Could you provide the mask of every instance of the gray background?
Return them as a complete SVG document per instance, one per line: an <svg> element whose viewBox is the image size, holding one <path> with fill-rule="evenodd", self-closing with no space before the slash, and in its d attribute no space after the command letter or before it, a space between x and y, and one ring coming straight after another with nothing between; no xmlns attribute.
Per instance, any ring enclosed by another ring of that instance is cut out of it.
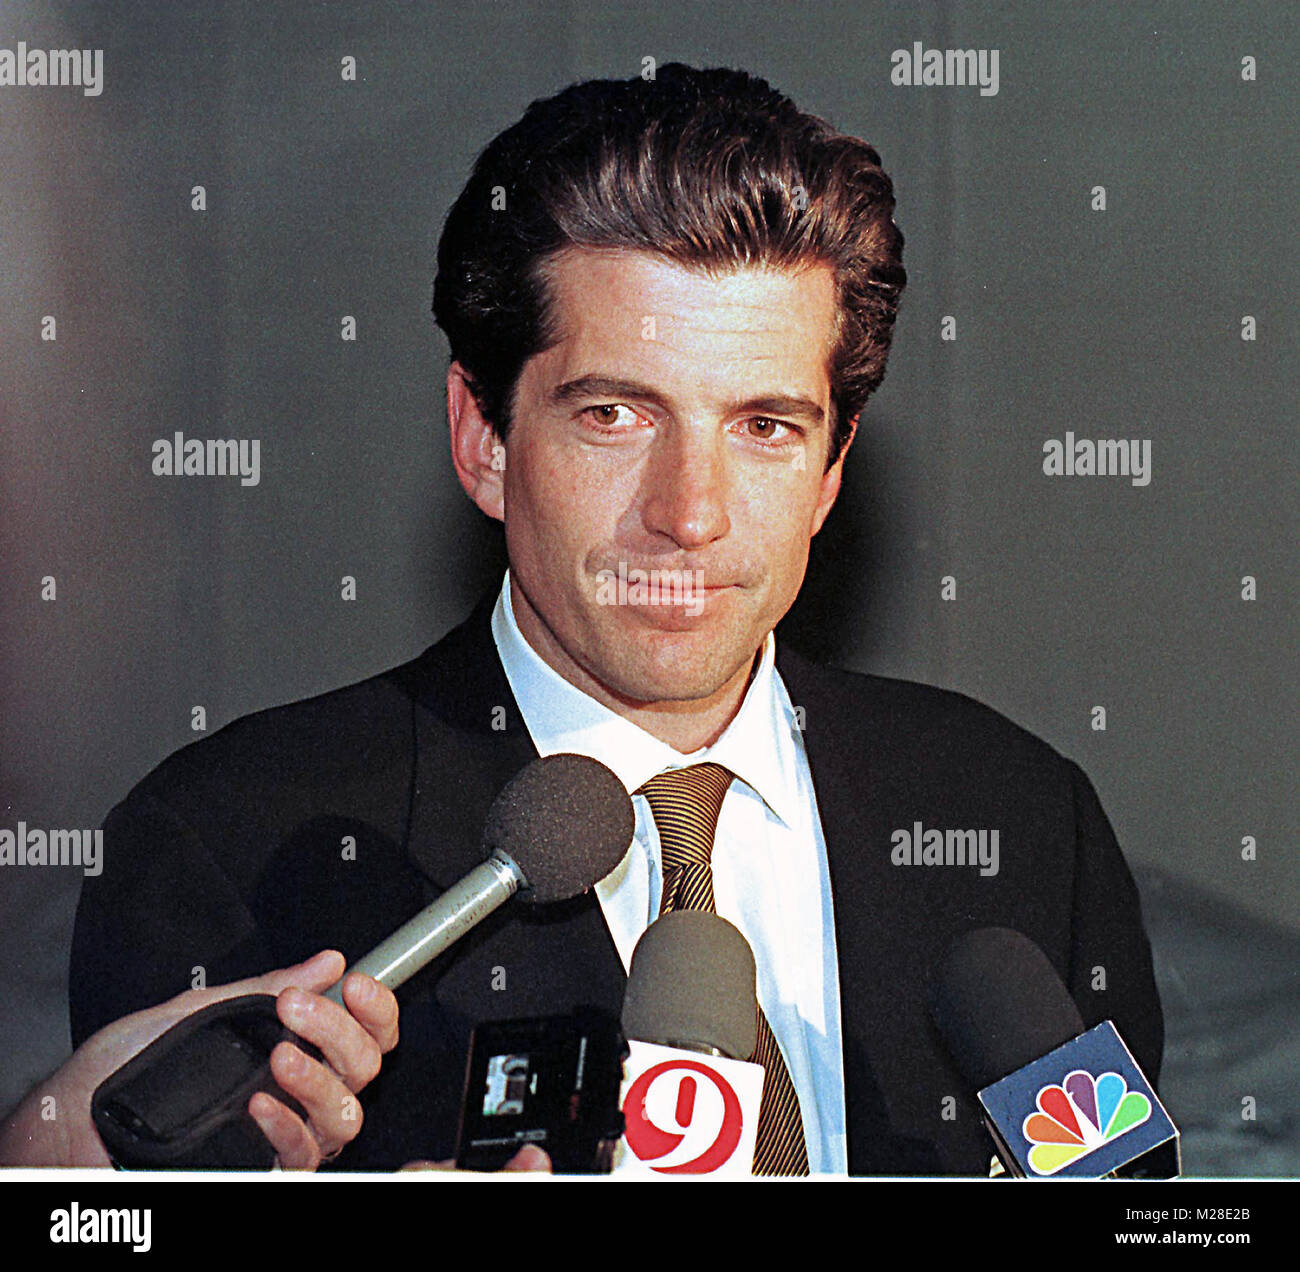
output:
<svg viewBox="0 0 1300 1272"><path fill-rule="evenodd" d="M642 57L745 67L878 148L896 186L909 281L885 385L872 401L786 637L839 664L953 687L990 703L1079 761L1092 777L1141 882L1170 1030L1164 1089L1195 1174L1300 1172L1294 1104L1300 877L1294 866L1294 467L1288 427L1295 374L1296 28L1294 5L692 4L2 5L0 46L103 48L105 90L0 87L0 826L91 827L157 761L191 739L190 707L204 705L210 732L242 714L354 680L411 657L456 622L500 572L500 541L460 492L449 463L441 396L447 349L428 312L437 232L476 152L530 102L580 78L639 74ZM72 869L0 870L0 1109L67 1055L66 969L79 872ZM152 476L150 444L174 433L261 439L262 484ZM1065 433L1152 440L1152 484L1043 476L1042 442ZM890 52L913 44L1000 49L1000 91L890 85ZM358 58L360 82L341 82L339 58ZM357 316L359 341L339 340L341 315ZM341 575L357 577L358 601L339 601ZM57 343L38 339L44 314L58 317ZM1242 55L1259 59L1258 82L1240 81ZM1259 600L1240 600L1242 575L1258 577ZM189 210L192 185L207 187L208 211ZM1240 340L1241 315L1257 317L1258 341ZM939 340L941 316L956 316L957 342ZM1108 211L1088 209L1095 184L1107 187ZM1256 836L1259 860L1240 860L1242 836ZM46 574L57 576L58 601L38 598ZM940 601L940 578L952 574L959 599ZM1095 704L1107 707L1106 732L1089 728ZM1257 1121L1240 1118L1244 1095L1257 1098Z"/></svg>

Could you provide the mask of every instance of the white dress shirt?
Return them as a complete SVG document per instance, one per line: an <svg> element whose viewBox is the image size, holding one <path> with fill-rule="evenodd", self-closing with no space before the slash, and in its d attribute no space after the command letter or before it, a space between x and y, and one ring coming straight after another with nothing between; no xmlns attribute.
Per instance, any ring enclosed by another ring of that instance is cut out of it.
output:
<svg viewBox="0 0 1300 1272"><path fill-rule="evenodd" d="M790 698L774 664L775 638L769 633L739 712L715 744L685 756L573 686L546 663L521 634L513 613L508 572L492 617L492 634L510 686L539 755L567 752L589 755L610 767L630 794L657 773L705 762L719 763L736 775L721 809L712 859L716 911L743 932L756 957L758 998L784 1056L799 1099L810 1168L813 1173L847 1173L841 1019L833 908L826 851L809 767ZM606 923L626 969L643 930L658 916L662 885L660 842L648 801L635 795L636 838L620 866L595 888Z"/></svg>

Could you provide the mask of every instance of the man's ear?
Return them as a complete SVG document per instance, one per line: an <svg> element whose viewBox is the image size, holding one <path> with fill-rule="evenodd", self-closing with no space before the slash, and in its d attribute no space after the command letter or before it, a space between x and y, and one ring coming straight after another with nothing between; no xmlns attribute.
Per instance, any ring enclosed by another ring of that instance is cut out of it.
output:
<svg viewBox="0 0 1300 1272"><path fill-rule="evenodd" d="M494 428L483 416L464 370L458 362L452 362L447 373L447 405L452 458L456 473L467 494L486 515L504 522L504 486L505 448Z"/></svg>
<svg viewBox="0 0 1300 1272"><path fill-rule="evenodd" d="M836 500L841 486L843 465L857 431L859 416L854 415L849 422L849 432L836 460L825 472L822 477L818 502L814 510L810 536L814 536L819 532Z"/></svg>

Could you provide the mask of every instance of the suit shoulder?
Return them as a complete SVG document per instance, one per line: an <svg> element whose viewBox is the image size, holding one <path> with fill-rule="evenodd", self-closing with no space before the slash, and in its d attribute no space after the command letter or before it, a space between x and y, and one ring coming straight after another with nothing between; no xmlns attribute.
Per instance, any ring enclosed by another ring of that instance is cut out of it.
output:
<svg viewBox="0 0 1300 1272"><path fill-rule="evenodd" d="M162 761L136 785L127 798L176 805L224 792L241 801L282 798L286 792L344 786L409 762L411 751L411 700L400 681L400 666L350 684L292 702L242 715L209 736L186 745Z"/></svg>
<svg viewBox="0 0 1300 1272"><path fill-rule="evenodd" d="M813 701L832 718L837 729L887 738L892 749L924 754L939 760L960 758L964 765L1071 768L1075 766L1048 743L992 707L961 692L912 681L830 667L790 651L782 656L781 670L793 701L798 703L797 690L809 699L808 710L811 715Z"/></svg>

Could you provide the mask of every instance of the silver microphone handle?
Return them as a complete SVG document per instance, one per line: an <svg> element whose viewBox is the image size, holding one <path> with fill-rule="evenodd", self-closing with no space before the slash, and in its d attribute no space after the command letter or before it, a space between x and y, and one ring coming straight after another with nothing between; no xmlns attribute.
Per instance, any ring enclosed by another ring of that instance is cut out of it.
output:
<svg viewBox="0 0 1300 1272"><path fill-rule="evenodd" d="M512 896L522 884L522 876L506 861L492 857L475 868L347 970L369 975L392 990L401 985ZM323 995L342 1004L342 979Z"/></svg>

